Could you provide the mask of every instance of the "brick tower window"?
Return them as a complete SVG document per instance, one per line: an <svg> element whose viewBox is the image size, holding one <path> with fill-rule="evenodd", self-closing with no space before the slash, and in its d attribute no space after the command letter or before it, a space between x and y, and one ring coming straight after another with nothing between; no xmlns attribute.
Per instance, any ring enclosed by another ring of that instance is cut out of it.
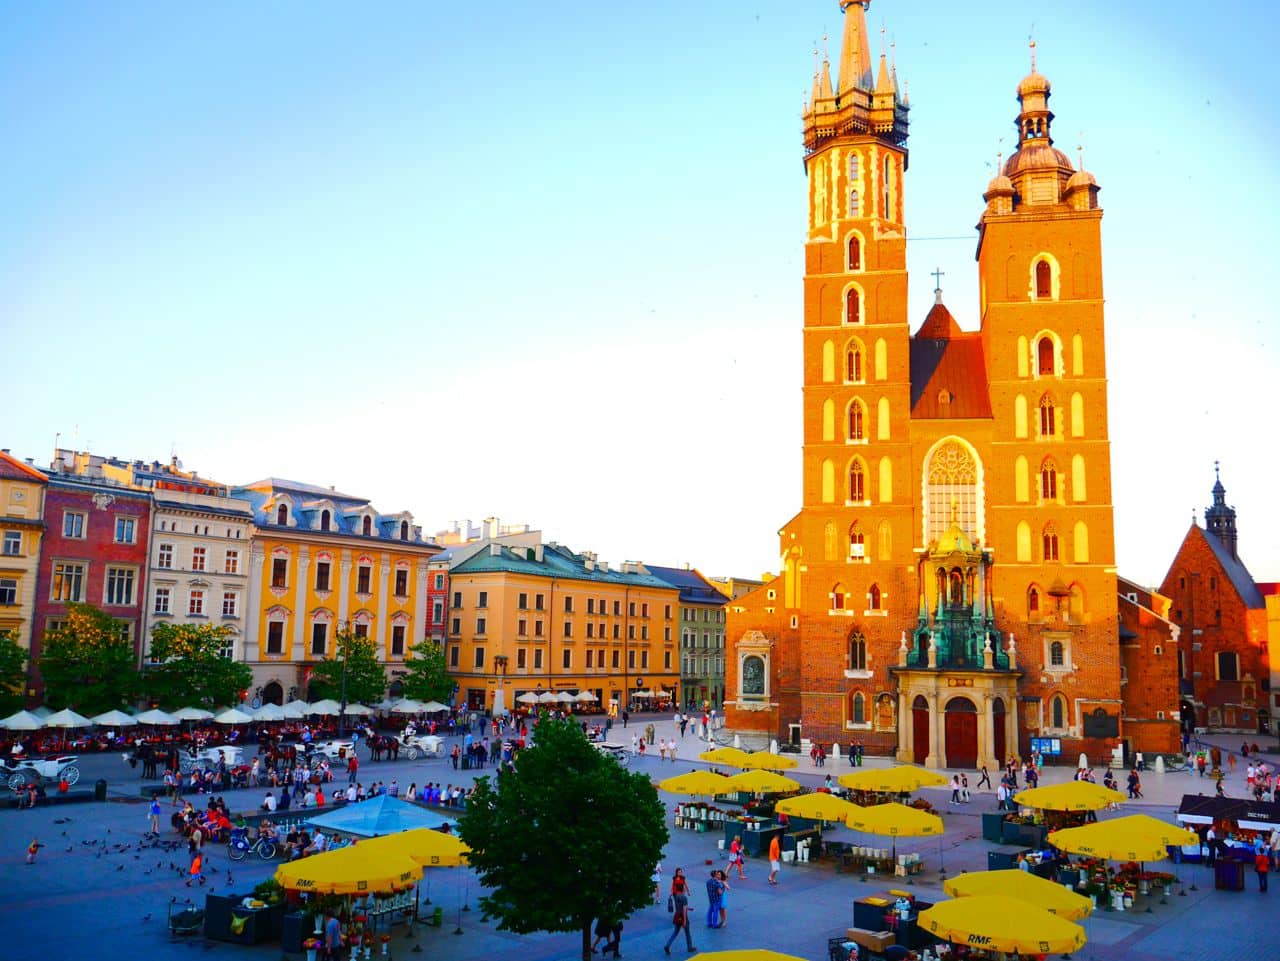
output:
<svg viewBox="0 0 1280 961"><path fill-rule="evenodd" d="M842 584L838 583L832 589L830 597L831 610L840 610L844 609L845 590Z"/></svg>
<svg viewBox="0 0 1280 961"><path fill-rule="evenodd" d="M845 322L848 324L861 324L862 322L860 293L856 287L851 287L846 293L846 311Z"/></svg>
<svg viewBox="0 0 1280 961"><path fill-rule="evenodd" d="M1027 602L1029 616L1033 619L1038 619L1040 612L1040 595L1037 587L1031 587L1028 592L1028 604Z"/></svg>
<svg viewBox="0 0 1280 961"><path fill-rule="evenodd" d="M862 693L858 692L853 695L851 711L851 719L854 724L865 724L865 699Z"/></svg>
<svg viewBox="0 0 1280 961"><path fill-rule="evenodd" d="M1052 267L1048 260L1042 259L1036 262L1035 272L1036 299L1048 299L1052 297Z"/></svg>
<svg viewBox="0 0 1280 961"><path fill-rule="evenodd" d="M1053 698L1051 710L1051 726L1056 729L1064 729L1066 726L1066 701L1060 694Z"/></svg>
<svg viewBox="0 0 1280 961"><path fill-rule="evenodd" d="M1057 497L1057 470L1053 460L1046 460L1041 467L1040 476L1041 498L1046 501L1055 501Z"/></svg>
<svg viewBox="0 0 1280 961"><path fill-rule="evenodd" d="M856 631L850 636L849 649L849 670L867 670L867 647L865 638L860 632Z"/></svg>
<svg viewBox="0 0 1280 961"><path fill-rule="evenodd" d="M1038 373L1042 376L1053 376L1056 372L1056 346L1053 340L1048 336L1040 338L1037 345Z"/></svg>
<svg viewBox="0 0 1280 961"><path fill-rule="evenodd" d="M1065 654L1064 645L1059 641L1053 641L1050 646L1050 662L1051 666L1064 666L1065 660Z"/></svg>
<svg viewBox="0 0 1280 961"><path fill-rule="evenodd" d="M856 398L850 405L848 419L848 440L860 441L865 439L865 409L863 403Z"/></svg>
<svg viewBox="0 0 1280 961"><path fill-rule="evenodd" d="M849 535L850 545L849 558L860 560L865 557L865 539L863 531L859 523L855 522L850 528Z"/></svg>
<svg viewBox="0 0 1280 961"><path fill-rule="evenodd" d="M880 610L882 603L882 593L877 584L872 584L868 592L868 610Z"/></svg>
<svg viewBox="0 0 1280 961"><path fill-rule="evenodd" d="M846 367L846 380L852 383L862 383L864 379L864 363L862 345L855 343L848 347Z"/></svg>
<svg viewBox="0 0 1280 961"><path fill-rule="evenodd" d="M853 271L860 270L862 266L861 257L861 239L856 235L851 235L848 240L847 249L847 256L848 270Z"/></svg>
<svg viewBox="0 0 1280 961"><path fill-rule="evenodd" d="M860 503L866 501L865 490L865 473L861 461L855 460L849 470L849 500Z"/></svg>
<svg viewBox="0 0 1280 961"><path fill-rule="evenodd" d="M854 189L849 191L848 212L849 218L857 218L860 214L860 203L858 190Z"/></svg>
<svg viewBox="0 0 1280 961"><path fill-rule="evenodd" d="M1052 437L1056 435L1056 407L1052 398L1047 394L1041 398L1039 406L1039 431L1041 437Z"/></svg>
<svg viewBox="0 0 1280 961"><path fill-rule="evenodd" d="M1042 537L1043 561L1057 561L1059 558L1059 537L1055 527L1051 524L1044 529Z"/></svg>

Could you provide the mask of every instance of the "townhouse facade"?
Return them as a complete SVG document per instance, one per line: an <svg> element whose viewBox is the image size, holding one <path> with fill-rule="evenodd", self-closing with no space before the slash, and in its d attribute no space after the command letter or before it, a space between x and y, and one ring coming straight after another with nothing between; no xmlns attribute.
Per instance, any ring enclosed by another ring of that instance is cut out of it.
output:
<svg viewBox="0 0 1280 961"><path fill-rule="evenodd" d="M4 450L0 454L0 583L0 634L7 634L24 650L31 651L35 622L38 576L44 530L44 514L48 477L29 463L25 463Z"/></svg>

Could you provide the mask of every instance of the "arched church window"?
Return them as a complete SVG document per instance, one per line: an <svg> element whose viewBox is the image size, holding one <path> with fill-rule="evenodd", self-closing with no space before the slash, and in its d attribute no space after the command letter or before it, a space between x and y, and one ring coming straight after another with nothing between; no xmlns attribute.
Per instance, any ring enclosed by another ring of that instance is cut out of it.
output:
<svg viewBox="0 0 1280 961"><path fill-rule="evenodd" d="M1057 497L1057 470L1053 459L1046 459L1041 467L1040 476L1041 498L1046 501L1055 501Z"/></svg>
<svg viewBox="0 0 1280 961"><path fill-rule="evenodd" d="M1048 299L1052 297L1052 266L1047 259L1042 259L1036 262L1035 273L1036 299Z"/></svg>
<svg viewBox="0 0 1280 961"><path fill-rule="evenodd" d="M850 154L848 160L848 174L850 182L854 182L858 179L860 170L860 157L856 152Z"/></svg>
<svg viewBox="0 0 1280 961"><path fill-rule="evenodd" d="M925 543L940 540L954 522L973 537L981 537L982 493L979 483L979 466L976 457L969 447L957 439L948 439L938 445L930 455L926 465L925 532Z"/></svg>
<svg viewBox="0 0 1280 961"><path fill-rule="evenodd" d="M1042 536L1042 550L1043 560L1047 562L1059 560L1059 536L1055 526L1050 524L1043 529Z"/></svg>
<svg viewBox="0 0 1280 961"><path fill-rule="evenodd" d="M844 609L845 590L841 583L837 583L833 586L830 597L831 610L840 610Z"/></svg>
<svg viewBox="0 0 1280 961"><path fill-rule="evenodd" d="M865 699L862 692L854 693L852 700L851 719L854 724L865 724Z"/></svg>
<svg viewBox="0 0 1280 961"><path fill-rule="evenodd" d="M881 590L876 584L872 584L868 592L868 610L881 610L882 596Z"/></svg>
<svg viewBox="0 0 1280 961"><path fill-rule="evenodd" d="M1055 641L1050 644L1050 662L1051 666L1064 666L1065 660L1065 651L1063 643L1059 641Z"/></svg>
<svg viewBox="0 0 1280 961"><path fill-rule="evenodd" d="M849 218L857 218L860 214L860 209L859 194L856 189L849 190L848 213Z"/></svg>
<svg viewBox="0 0 1280 961"><path fill-rule="evenodd" d="M1051 726L1056 729L1062 729L1066 727L1066 717L1067 715L1065 698L1060 695L1056 695L1052 701L1051 718Z"/></svg>
<svg viewBox="0 0 1280 961"><path fill-rule="evenodd" d="M1040 399L1039 410L1039 432L1041 437L1052 437L1056 435L1056 406L1051 396L1046 394Z"/></svg>
<svg viewBox="0 0 1280 961"><path fill-rule="evenodd" d="M849 500L860 503L866 501L865 480L865 473L863 465L860 460L855 459L849 469Z"/></svg>
<svg viewBox="0 0 1280 961"><path fill-rule="evenodd" d="M1038 372L1040 376L1053 376L1056 372L1056 346L1052 338L1045 336L1039 339L1037 346ZM1045 262L1041 261L1041 266L1047 266Z"/></svg>
<svg viewBox="0 0 1280 961"><path fill-rule="evenodd" d="M846 381L853 383L862 383L864 379L864 362L862 344L855 342L848 347L846 362Z"/></svg>
<svg viewBox="0 0 1280 961"><path fill-rule="evenodd" d="M848 415L848 439L855 441L865 440L865 408L861 400L855 398L850 405Z"/></svg>
<svg viewBox="0 0 1280 961"><path fill-rule="evenodd" d="M855 234L850 236L848 240L847 253L848 270L853 271L860 270L862 266L861 259L861 242L859 237Z"/></svg>
<svg viewBox="0 0 1280 961"><path fill-rule="evenodd" d="M849 648L849 670L867 670L867 647L865 638L860 631L855 631L850 635Z"/></svg>
<svg viewBox="0 0 1280 961"><path fill-rule="evenodd" d="M1034 586L1029 589L1027 603L1029 616L1033 618L1038 618L1040 611L1040 597L1039 590Z"/></svg>
<svg viewBox="0 0 1280 961"><path fill-rule="evenodd" d="M850 549L849 555L851 559L862 560L865 556L865 535L859 522L854 522L849 531Z"/></svg>
<svg viewBox="0 0 1280 961"><path fill-rule="evenodd" d="M850 287L846 294L846 311L845 322L848 324L860 324L862 321L860 295L857 287Z"/></svg>

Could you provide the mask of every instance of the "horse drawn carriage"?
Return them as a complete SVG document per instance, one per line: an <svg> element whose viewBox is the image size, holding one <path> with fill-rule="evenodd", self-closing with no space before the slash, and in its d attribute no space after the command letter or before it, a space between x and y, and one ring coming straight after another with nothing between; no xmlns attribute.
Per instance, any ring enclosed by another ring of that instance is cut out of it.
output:
<svg viewBox="0 0 1280 961"><path fill-rule="evenodd" d="M19 760L3 759L3 777L10 789L16 792L30 785L38 785L44 782L60 783L64 781L70 786L78 781L80 774L77 766L78 756L59 756L45 759L33 758Z"/></svg>

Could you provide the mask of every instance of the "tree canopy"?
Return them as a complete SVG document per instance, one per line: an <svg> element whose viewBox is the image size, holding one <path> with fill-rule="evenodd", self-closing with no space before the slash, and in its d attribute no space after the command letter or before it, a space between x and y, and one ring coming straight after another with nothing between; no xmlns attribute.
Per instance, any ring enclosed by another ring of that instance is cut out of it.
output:
<svg viewBox="0 0 1280 961"><path fill-rule="evenodd" d="M313 699L340 699L343 688L344 659L346 663L346 698L349 703L362 702L372 703L382 699L388 682L383 665L378 659L374 641L347 631L339 631L335 638L336 654L317 664L311 676L310 691Z"/></svg>
<svg viewBox="0 0 1280 961"><path fill-rule="evenodd" d="M589 961L592 924L597 917L622 920L653 902L652 872L669 837L663 807L647 775L629 772L589 743L576 723L547 719L538 724L534 746L518 754L514 771L502 771L495 784L487 777L477 779L475 790L459 820L460 837L473 849L469 861L491 893L480 899L485 913L498 920L499 929L517 933L581 931L583 961Z"/></svg>
<svg viewBox="0 0 1280 961"><path fill-rule="evenodd" d="M97 608L87 604L68 604L66 619L57 627L44 633L37 664L45 686L45 702L55 709L70 707L82 714L89 716L129 705L140 694L142 685L137 668L134 644L128 636L126 626Z"/></svg>
<svg viewBox="0 0 1280 961"><path fill-rule="evenodd" d="M26 667L28 652L22 648L10 632L0 630L0 716L8 716L21 708L25 700L25 691L27 678Z"/></svg>
<svg viewBox="0 0 1280 961"><path fill-rule="evenodd" d="M448 676L444 649L438 644L425 640L412 647L409 658L404 662L406 673L401 679L402 693L406 697L425 702L433 700L448 704L454 692L454 680Z"/></svg>
<svg viewBox="0 0 1280 961"><path fill-rule="evenodd" d="M246 665L224 655L231 631L227 626L207 624L159 624L152 628L151 656L158 664L146 670L144 677L147 694L165 708L192 706L209 708L237 703L252 681L252 672Z"/></svg>

